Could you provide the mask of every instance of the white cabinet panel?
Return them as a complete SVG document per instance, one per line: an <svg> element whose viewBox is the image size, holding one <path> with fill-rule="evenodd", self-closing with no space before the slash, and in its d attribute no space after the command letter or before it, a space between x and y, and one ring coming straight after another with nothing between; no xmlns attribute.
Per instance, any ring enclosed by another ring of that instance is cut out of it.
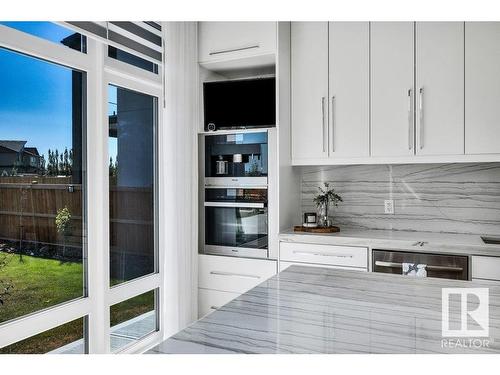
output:
<svg viewBox="0 0 500 375"><path fill-rule="evenodd" d="M500 98L500 22L465 22L465 150L466 154L477 154L500 153L500 112L499 108Z"/></svg>
<svg viewBox="0 0 500 375"><path fill-rule="evenodd" d="M280 242L280 261L311 263L349 267L368 268L368 249L360 247L325 245L288 242Z"/></svg>
<svg viewBox="0 0 500 375"><path fill-rule="evenodd" d="M416 22L416 29L416 129L417 137L416 154L421 155L455 155L464 153L464 22Z"/></svg>
<svg viewBox="0 0 500 375"><path fill-rule="evenodd" d="M198 268L198 286L202 288L239 293L243 293L266 280L277 273L277 261L240 258L220 256L202 255L200 253Z"/></svg>
<svg viewBox="0 0 500 375"><path fill-rule="evenodd" d="M237 293L226 292L213 290L198 288L198 319L218 309L229 302L240 295Z"/></svg>
<svg viewBox="0 0 500 375"><path fill-rule="evenodd" d="M291 27L291 111L292 133L292 159L297 160L328 158L328 22L292 22Z"/></svg>
<svg viewBox="0 0 500 375"><path fill-rule="evenodd" d="M408 156L414 154L414 132L411 103L413 99L414 71L414 24L410 22L372 22L371 27L371 90L372 156Z"/></svg>
<svg viewBox="0 0 500 375"><path fill-rule="evenodd" d="M500 280L500 257L476 256L472 256L472 278L475 279Z"/></svg>
<svg viewBox="0 0 500 375"><path fill-rule="evenodd" d="M273 54L276 52L276 22L199 22L199 59L200 63L204 63L227 59L240 59L258 55Z"/></svg>
<svg viewBox="0 0 500 375"><path fill-rule="evenodd" d="M367 268L361 268L351 267L339 266L320 264L302 263L294 262L280 261L279 264L279 270L280 272L284 270L293 265L305 266L310 267L320 267L336 269L354 270L358 271L367 272Z"/></svg>
<svg viewBox="0 0 500 375"><path fill-rule="evenodd" d="M369 38L369 22L329 22L329 69L330 153L330 157L358 157L369 156Z"/></svg>

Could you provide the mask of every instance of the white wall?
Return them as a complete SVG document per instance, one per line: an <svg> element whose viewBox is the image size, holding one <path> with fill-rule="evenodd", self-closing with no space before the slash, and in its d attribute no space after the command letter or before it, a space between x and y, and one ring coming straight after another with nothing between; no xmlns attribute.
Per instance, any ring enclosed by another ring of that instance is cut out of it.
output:
<svg viewBox="0 0 500 375"><path fill-rule="evenodd" d="M165 22L164 26L165 54L166 67L165 71L166 99L164 114L164 130L161 134L164 139L161 144L167 145L161 152L160 167L164 169L162 184L167 192L165 201L160 203L160 209L167 213L165 228L160 228L160 236L164 236L168 248L159 250L165 252L165 287L164 310L165 337L170 336L196 319L197 312L197 155L196 130L199 122L198 109L197 22Z"/></svg>

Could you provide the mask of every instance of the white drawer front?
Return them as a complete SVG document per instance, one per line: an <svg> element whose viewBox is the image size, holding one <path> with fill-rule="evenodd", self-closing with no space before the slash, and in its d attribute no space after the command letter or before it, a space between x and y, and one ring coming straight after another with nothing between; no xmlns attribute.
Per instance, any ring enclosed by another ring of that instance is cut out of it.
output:
<svg viewBox="0 0 500 375"><path fill-rule="evenodd" d="M477 279L500 280L500 257L474 256L472 258L472 278Z"/></svg>
<svg viewBox="0 0 500 375"><path fill-rule="evenodd" d="M205 255L199 255L199 279L198 286L202 288L239 293L243 293L264 281L277 273L277 262L269 260L261 260Z"/></svg>
<svg viewBox="0 0 500 375"><path fill-rule="evenodd" d="M318 264L302 263L292 262L280 261L279 266L279 270L280 272L284 270L292 265L306 266L311 267L320 267L336 269L340 269L353 270L358 271L367 272L367 268L348 267L344 266L326 265L322 264Z"/></svg>
<svg viewBox="0 0 500 375"><path fill-rule="evenodd" d="M350 267L367 268L368 264L368 248L327 245L280 242L280 260L292 262L297 262L321 264Z"/></svg>
<svg viewBox="0 0 500 375"><path fill-rule="evenodd" d="M198 291L198 317L200 318L214 311L223 306L241 294L236 293L219 291L199 288Z"/></svg>

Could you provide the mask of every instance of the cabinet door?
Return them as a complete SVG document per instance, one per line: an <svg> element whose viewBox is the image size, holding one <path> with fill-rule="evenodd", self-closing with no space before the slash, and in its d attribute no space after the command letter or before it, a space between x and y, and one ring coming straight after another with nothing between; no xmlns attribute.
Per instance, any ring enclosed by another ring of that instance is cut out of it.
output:
<svg viewBox="0 0 500 375"><path fill-rule="evenodd" d="M414 154L413 96L414 74L414 22L374 22L370 24L371 32L371 90L372 156L408 156Z"/></svg>
<svg viewBox="0 0 500 375"><path fill-rule="evenodd" d="M465 150L466 154L477 154L500 153L500 112L499 108L500 98L500 22L465 22L465 29Z"/></svg>
<svg viewBox="0 0 500 375"><path fill-rule="evenodd" d="M464 154L464 22L417 22L416 27L416 124L417 143L416 151L418 155L447 155Z"/></svg>
<svg viewBox="0 0 500 375"><path fill-rule="evenodd" d="M329 22L329 78L330 140L330 157L356 157L369 156L369 22Z"/></svg>
<svg viewBox="0 0 500 375"><path fill-rule="evenodd" d="M291 29L291 89L292 139L292 160L320 159L328 157L328 31L328 22L292 22Z"/></svg>
<svg viewBox="0 0 500 375"><path fill-rule="evenodd" d="M199 22L199 61L203 63L217 60L243 58L256 55L269 54L275 53L276 49L276 22Z"/></svg>

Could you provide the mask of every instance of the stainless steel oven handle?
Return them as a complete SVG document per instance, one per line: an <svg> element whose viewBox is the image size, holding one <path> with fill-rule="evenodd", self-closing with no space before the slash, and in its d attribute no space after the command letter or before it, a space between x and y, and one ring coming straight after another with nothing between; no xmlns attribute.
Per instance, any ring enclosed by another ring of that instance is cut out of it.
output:
<svg viewBox="0 0 500 375"><path fill-rule="evenodd" d="M323 256L329 257L348 258L353 258L353 255L336 254L332 254L319 252L315 252L299 251L293 251L294 254L303 255Z"/></svg>
<svg viewBox="0 0 500 375"><path fill-rule="evenodd" d="M247 274L243 274L233 273L221 271L210 271L211 276L212 275L227 276L239 277L256 279L260 279L262 277L255 275Z"/></svg>
<svg viewBox="0 0 500 375"><path fill-rule="evenodd" d="M265 204L263 203L251 203L231 202L205 202L204 205L206 207L226 207L247 208L265 208Z"/></svg>
<svg viewBox="0 0 500 375"><path fill-rule="evenodd" d="M462 267L440 266L426 265L426 270L439 271L459 272L463 272L463 268ZM391 268L402 268L402 263L393 262L377 261L375 263L376 266Z"/></svg>

